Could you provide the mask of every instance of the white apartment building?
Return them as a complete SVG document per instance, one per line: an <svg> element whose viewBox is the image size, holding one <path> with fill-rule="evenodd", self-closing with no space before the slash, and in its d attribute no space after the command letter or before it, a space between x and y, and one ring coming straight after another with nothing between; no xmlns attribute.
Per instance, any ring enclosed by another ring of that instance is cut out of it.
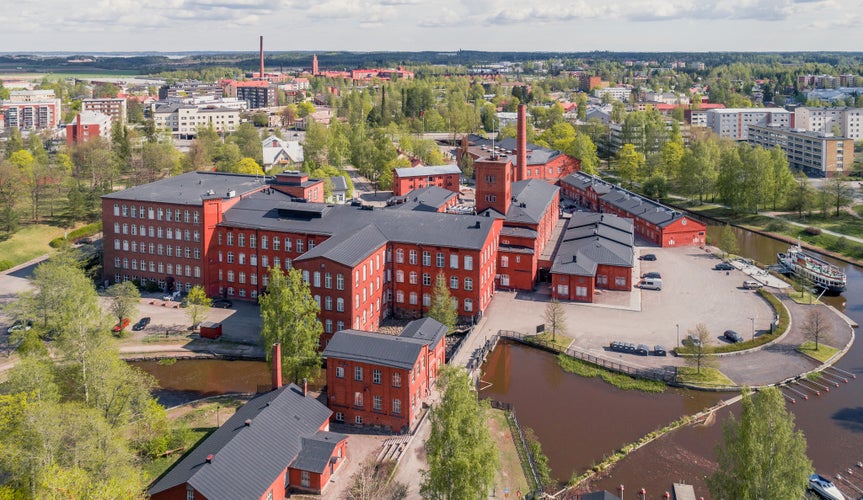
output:
<svg viewBox="0 0 863 500"><path fill-rule="evenodd" d="M602 98L602 96L608 94L614 99L620 101L627 102L629 99L633 89L626 87L608 87L604 88L600 88L594 89L594 96L598 98Z"/></svg>
<svg viewBox="0 0 863 500"><path fill-rule="evenodd" d="M725 109L712 109L707 112L707 127L711 129L721 137L742 141L748 139L748 129L749 125L762 126L769 126L790 127L792 113L782 108L727 108Z"/></svg>
<svg viewBox="0 0 863 500"><path fill-rule="evenodd" d="M116 123L125 124L127 121L127 104L125 99L121 98L94 98L90 99L84 99L81 101L82 105L82 111L89 111L103 114L109 116Z"/></svg>
<svg viewBox="0 0 863 500"><path fill-rule="evenodd" d="M48 89L46 90L16 90L10 91L10 93L8 101L17 103L26 102L52 102L56 97L53 89Z"/></svg>
<svg viewBox="0 0 863 500"><path fill-rule="evenodd" d="M854 142L850 139L842 137L835 137L828 133L797 130L791 130L774 126L764 126L750 125L748 129L748 143L766 148L772 148L778 145L785 153L791 168L805 171L807 174L822 177L828 177L846 172L854 162Z"/></svg>
<svg viewBox="0 0 863 500"><path fill-rule="evenodd" d="M831 108L797 107L794 113L794 128L815 132L824 132L831 133L834 125L838 126L841 136L855 140L863 139L863 109L843 107Z"/></svg>
<svg viewBox="0 0 863 500"><path fill-rule="evenodd" d="M218 107L183 106L176 104L169 104L155 107L152 112L152 116L157 129L171 130L173 136L180 138L190 138L195 136L198 127L211 125L218 132L234 132L240 123L240 110Z"/></svg>

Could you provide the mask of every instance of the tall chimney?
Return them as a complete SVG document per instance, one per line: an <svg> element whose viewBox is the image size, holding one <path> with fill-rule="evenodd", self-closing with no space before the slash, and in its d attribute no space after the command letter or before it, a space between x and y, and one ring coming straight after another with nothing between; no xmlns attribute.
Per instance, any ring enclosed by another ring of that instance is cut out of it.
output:
<svg viewBox="0 0 863 500"><path fill-rule="evenodd" d="M303 382L302 391L304 397L306 396L308 391L308 387L307 378L303 378Z"/></svg>
<svg viewBox="0 0 863 500"><path fill-rule="evenodd" d="M261 79L264 79L264 38L262 34L260 37L260 73L259 75Z"/></svg>
<svg viewBox="0 0 863 500"><path fill-rule="evenodd" d="M283 384L282 377L282 371L281 348L279 343L275 343L272 347L272 387L273 390L281 388Z"/></svg>
<svg viewBox="0 0 863 500"><path fill-rule="evenodd" d="M314 54L312 60L312 75L316 77L319 73L318 59L316 55L317 54Z"/></svg>
<svg viewBox="0 0 863 500"><path fill-rule="evenodd" d="M526 105L522 104L518 105L517 124L517 176L517 180L526 180L528 175L527 164L527 152L526 113Z"/></svg>

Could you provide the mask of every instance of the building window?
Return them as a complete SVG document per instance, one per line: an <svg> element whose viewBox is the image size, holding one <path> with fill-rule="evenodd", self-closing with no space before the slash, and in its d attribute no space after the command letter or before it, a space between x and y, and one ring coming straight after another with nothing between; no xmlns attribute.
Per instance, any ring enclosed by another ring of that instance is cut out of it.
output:
<svg viewBox="0 0 863 500"><path fill-rule="evenodd" d="M430 266L431 264L431 253L428 251L423 251L422 256L422 265L425 266Z"/></svg>
<svg viewBox="0 0 863 500"><path fill-rule="evenodd" d="M355 423L358 424L363 424L363 421L362 416L358 415L356 416L355 417Z"/></svg>
<svg viewBox="0 0 863 500"><path fill-rule="evenodd" d="M234 263L234 253L232 252L227 252L227 263L231 264ZM169 246L168 248L170 249L171 247Z"/></svg>
<svg viewBox="0 0 863 500"><path fill-rule="evenodd" d="M234 282L234 271L232 270L228 270L227 275L227 281L230 282Z"/></svg>
<svg viewBox="0 0 863 500"><path fill-rule="evenodd" d="M313 286L316 287L320 287L321 285L321 275L319 271L315 271L313 274Z"/></svg>
<svg viewBox="0 0 863 500"><path fill-rule="evenodd" d="M401 387L401 378L400 373L396 372L392 374L392 386L395 387Z"/></svg>
<svg viewBox="0 0 863 500"><path fill-rule="evenodd" d="M467 270L472 270L473 268L473 261L472 256L465 255L464 258L464 269Z"/></svg>
<svg viewBox="0 0 863 500"><path fill-rule="evenodd" d="M296 242L296 252L300 254L304 253L304 241L301 239L297 239Z"/></svg>
<svg viewBox="0 0 863 500"><path fill-rule="evenodd" d="M342 321L337 321L336 325L337 331L341 331L344 330L344 322Z"/></svg>
<svg viewBox="0 0 863 500"><path fill-rule="evenodd" d="M382 383L382 371L378 369L374 369L373 372L373 383L378 385Z"/></svg>
<svg viewBox="0 0 863 500"><path fill-rule="evenodd" d="M412 266L417 264L417 254L416 250L410 250L409 253L409 262Z"/></svg>
<svg viewBox="0 0 863 500"><path fill-rule="evenodd" d="M272 244L273 250L275 251L279 251L280 249L280 241L279 237L273 237Z"/></svg>
<svg viewBox="0 0 863 500"><path fill-rule="evenodd" d="M469 291L473 290L473 282L472 278L465 278L464 281L464 290Z"/></svg>
<svg viewBox="0 0 863 500"><path fill-rule="evenodd" d="M459 258L457 254L451 254L450 257L450 268L453 269L458 269L459 265Z"/></svg>
<svg viewBox="0 0 863 500"><path fill-rule="evenodd" d="M328 333L333 333L333 327L332 320L328 319L326 320L325 321L325 332Z"/></svg>
<svg viewBox="0 0 863 500"><path fill-rule="evenodd" d="M500 259L501 259L501 267L504 268L508 267L508 256L502 255Z"/></svg>
<svg viewBox="0 0 863 500"><path fill-rule="evenodd" d="M336 368L336 377L339 378L344 378L344 367L339 366L337 367Z"/></svg>
<svg viewBox="0 0 863 500"><path fill-rule="evenodd" d="M615 285L619 287L622 287L626 285L626 278L624 277L615 277Z"/></svg>
<svg viewBox="0 0 863 500"><path fill-rule="evenodd" d="M335 415L335 420L338 422L344 422L344 414L341 412L336 412Z"/></svg>
<svg viewBox="0 0 863 500"><path fill-rule="evenodd" d="M187 485L186 492L186 500L195 500L195 492L193 487L189 485Z"/></svg>
<svg viewBox="0 0 863 500"><path fill-rule="evenodd" d="M336 289L339 290L344 290L344 277L342 273L338 273L336 276Z"/></svg>
<svg viewBox="0 0 863 500"><path fill-rule="evenodd" d="M354 406L359 407L363 407L363 393L361 392L355 392L354 397Z"/></svg>
<svg viewBox="0 0 863 500"><path fill-rule="evenodd" d="M307 286L310 282L309 271L307 270L303 270L302 273L302 277L303 281Z"/></svg>
<svg viewBox="0 0 863 500"><path fill-rule="evenodd" d="M400 399L397 398L392 400L392 410L393 414L400 415L401 413L401 404Z"/></svg>
<svg viewBox="0 0 863 500"><path fill-rule="evenodd" d="M326 311L327 310L332 310L332 297L328 296L326 296L324 302Z"/></svg>
<svg viewBox="0 0 863 500"><path fill-rule="evenodd" d="M309 471L301 471L301 486L306 488L310 487L310 475Z"/></svg>
<svg viewBox="0 0 863 500"><path fill-rule="evenodd" d="M417 273L412 271L412 272L409 273L409 283L412 284L416 284L418 283L417 278L418 278Z"/></svg>
<svg viewBox="0 0 863 500"><path fill-rule="evenodd" d="M381 411L382 409L382 397L378 395L374 395L376 396L373 396L373 409L376 411Z"/></svg>
<svg viewBox="0 0 863 500"><path fill-rule="evenodd" d="M431 284L431 278L430 273L424 273L422 279L423 285L426 286L430 286Z"/></svg>
<svg viewBox="0 0 863 500"><path fill-rule="evenodd" d="M404 292L400 290L396 292L396 302L399 303L404 303Z"/></svg>
<svg viewBox="0 0 863 500"><path fill-rule="evenodd" d="M430 307L431 303L431 298L430 294L423 294L422 301L423 302L423 306L428 307Z"/></svg>
<svg viewBox="0 0 863 500"><path fill-rule="evenodd" d="M450 281L450 288L453 289L458 289L459 283L459 278L456 276L451 276Z"/></svg>
<svg viewBox="0 0 863 500"><path fill-rule="evenodd" d="M409 297L409 303L412 305L417 305L417 299L418 301L417 293L415 292L410 292Z"/></svg>
<svg viewBox="0 0 863 500"><path fill-rule="evenodd" d="M471 299L465 299L464 302L464 310L467 312L472 312L473 307L473 303Z"/></svg>
<svg viewBox="0 0 863 500"><path fill-rule="evenodd" d="M396 252L396 263L403 263L404 261L404 251L401 249L397 249Z"/></svg>
<svg viewBox="0 0 863 500"><path fill-rule="evenodd" d="M339 296L336 300L336 311L340 312L344 312L344 299L340 297Z"/></svg>
<svg viewBox="0 0 863 500"><path fill-rule="evenodd" d="M327 272L324 275L324 287L328 289L332 288L332 277L331 273Z"/></svg>
<svg viewBox="0 0 863 500"><path fill-rule="evenodd" d="M233 233L231 232L227 232L226 235L226 245L229 246L233 246L233 240L234 242Z"/></svg>
<svg viewBox="0 0 863 500"><path fill-rule="evenodd" d="M237 237L237 243L238 247L245 247L245 236L243 233L239 233Z"/></svg>
<svg viewBox="0 0 863 500"><path fill-rule="evenodd" d="M576 289L576 296L581 297L586 297L587 295L587 288L585 287L577 286Z"/></svg>
<svg viewBox="0 0 863 500"><path fill-rule="evenodd" d="M254 249L255 248L257 247L256 235L250 235L249 238L249 247Z"/></svg>
<svg viewBox="0 0 863 500"><path fill-rule="evenodd" d="M441 268L445 267L444 266L444 254L441 252L437 252L436 257L436 267Z"/></svg>
<svg viewBox="0 0 863 500"><path fill-rule="evenodd" d="M404 272L400 270L397 270L396 273L396 277L395 281L398 283L400 283L404 282Z"/></svg>
<svg viewBox="0 0 863 500"><path fill-rule="evenodd" d="M363 371L362 367L356 365L355 370L354 377L355 381L362 381L363 379Z"/></svg>

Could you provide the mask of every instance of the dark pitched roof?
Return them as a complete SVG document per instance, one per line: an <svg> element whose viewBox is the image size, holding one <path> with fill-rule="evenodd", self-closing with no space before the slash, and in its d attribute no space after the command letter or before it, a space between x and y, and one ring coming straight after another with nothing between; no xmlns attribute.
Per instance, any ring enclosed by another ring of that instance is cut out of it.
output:
<svg viewBox="0 0 863 500"><path fill-rule="evenodd" d="M623 267L632 267L634 262L634 241L632 221L608 214L576 213L568 222L562 236L562 240L555 256L551 269L551 273L584 276L594 276L598 265L609 265Z"/></svg>
<svg viewBox="0 0 863 500"><path fill-rule="evenodd" d="M403 197L406 202L394 206L397 208L412 210L427 210L436 211L458 194L455 192L435 186L429 186L413 190Z"/></svg>
<svg viewBox="0 0 863 500"><path fill-rule="evenodd" d="M339 175L330 177L334 192L335 191L347 191L348 187L347 183L344 176Z"/></svg>
<svg viewBox="0 0 863 500"><path fill-rule="evenodd" d="M424 244L452 248L481 249L489 236L493 221L483 217L471 215L445 215L420 211L386 209L382 208L368 209L364 207L347 205L328 205L317 203L292 203L289 196L274 190L268 190L268 193L255 193L237 202L235 206L225 212L221 226L258 228L280 231L333 236L339 234L356 232L357 228L368 225L374 225L388 241Z"/></svg>
<svg viewBox="0 0 863 500"><path fill-rule="evenodd" d="M315 436L302 438L302 447L299 454L290 467L295 469L318 473L323 473L329 463L335 448L341 441L345 440L348 436L342 434L325 431L319 431L313 435Z"/></svg>
<svg viewBox="0 0 863 500"><path fill-rule="evenodd" d="M381 334L356 330L343 330L336 333L327 345L322 354L325 359L335 358L368 363L405 369L409 370L413 368L424 346L427 342L421 339Z"/></svg>
<svg viewBox="0 0 863 500"><path fill-rule="evenodd" d="M121 200L153 202L170 203L184 205L201 206L204 199L220 198L233 198L246 195L265 187L265 178L261 176L211 172L195 171L173 177L166 178L155 182L137 186L121 191L104 195L103 198ZM229 196L230 191L234 193Z"/></svg>
<svg viewBox="0 0 863 500"><path fill-rule="evenodd" d="M503 237L507 236L512 237L517 237L530 238L534 239L538 236L538 231L534 229L524 227L514 226L505 226L501 229L500 236Z"/></svg>
<svg viewBox="0 0 863 500"><path fill-rule="evenodd" d="M542 147L528 142L527 147L527 159L528 165L543 165L563 154L561 151ZM494 146L507 151L517 152L517 138L507 138L500 141L494 141ZM470 144L477 147L485 146L489 148L492 146L492 141L472 134L469 138ZM513 154L507 157L515 164L517 155Z"/></svg>
<svg viewBox="0 0 863 500"><path fill-rule="evenodd" d="M400 337L419 339L424 341L428 344L430 349L434 349L437 345L446 335L447 331L447 327L436 320L428 317L410 322L401 333Z"/></svg>
<svg viewBox="0 0 863 500"><path fill-rule="evenodd" d="M586 494L582 494L580 497L581 500L620 500L619 497L607 491L603 490L598 492L591 492Z"/></svg>
<svg viewBox="0 0 863 500"><path fill-rule="evenodd" d="M541 221L543 216L554 201L554 195L559 191L558 187L537 179L530 179L513 183L511 190L513 200L506 214L506 222L537 224Z"/></svg>
<svg viewBox="0 0 863 500"><path fill-rule="evenodd" d="M301 261L317 257L321 257L352 267L357 264L387 243L386 237L373 225L366 225L355 231L339 233L316 246L294 260Z"/></svg>
<svg viewBox="0 0 863 500"><path fill-rule="evenodd" d="M461 174L461 171L457 164L449 164L451 165L428 166L424 166L401 168L395 168L395 174L399 177L403 178L410 177L419 177L436 175L455 174Z"/></svg>
<svg viewBox="0 0 863 500"><path fill-rule="evenodd" d="M293 384L281 388L256 397L243 406L224 424L176 464L149 489L151 495L187 483L209 499L226 499L257 498L263 495L277 477L300 453L304 437L313 437L333 412L314 398L303 396L301 389ZM208 455L213 455L212 461L207 461Z"/></svg>

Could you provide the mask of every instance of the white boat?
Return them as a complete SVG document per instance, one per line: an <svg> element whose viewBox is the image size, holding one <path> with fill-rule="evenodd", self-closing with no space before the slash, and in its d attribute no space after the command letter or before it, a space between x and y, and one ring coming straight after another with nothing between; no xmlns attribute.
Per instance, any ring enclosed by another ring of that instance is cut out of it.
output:
<svg viewBox="0 0 863 500"><path fill-rule="evenodd" d="M817 287L835 295L845 291L847 282L846 274L836 266L804 252L799 243L785 252L777 253L777 261L783 268L785 272L804 277L810 281Z"/></svg>
<svg viewBox="0 0 863 500"><path fill-rule="evenodd" d="M844 496L834 483L820 475L816 474L812 474L809 479L809 487L814 491L827 500L846 500Z"/></svg>

